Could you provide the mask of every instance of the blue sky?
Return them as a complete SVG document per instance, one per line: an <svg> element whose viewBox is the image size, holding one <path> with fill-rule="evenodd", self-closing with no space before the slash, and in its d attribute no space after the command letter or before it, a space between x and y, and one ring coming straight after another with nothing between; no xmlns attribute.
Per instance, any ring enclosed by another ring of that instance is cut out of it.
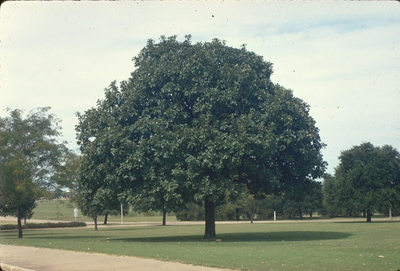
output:
<svg viewBox="0 0 400 271"><path fill-rule="evenodd" d="M274 64L273 82L294 90L294 94L310 105L310 113L317 122L322 140L328 145L323 152L325 160L329 163L328 172L333 173L338 163L340 152L367 141L377 146L388 144L400 150L400 29L400 3L385 1L358 2L344 1L164 1L40 1L25 2L12 1L2 5L0 11L1 47L0 116L7 115L5 108L31 110L38 107L52 106L52 110L62 121L64 139L68 141L70 148L76 149L74 127L77 123L76 112L82 112L95 105L97 100L103 98L103 90L114 80L120 81L128 79L134 68L132 59L145 45L148 39L158 40L160 36L178 35L178 39L183 40L185 35L192 34L192 41L209 41L214 38L226 40L228 46L237 47L247 43L247 48Z"/></svg>

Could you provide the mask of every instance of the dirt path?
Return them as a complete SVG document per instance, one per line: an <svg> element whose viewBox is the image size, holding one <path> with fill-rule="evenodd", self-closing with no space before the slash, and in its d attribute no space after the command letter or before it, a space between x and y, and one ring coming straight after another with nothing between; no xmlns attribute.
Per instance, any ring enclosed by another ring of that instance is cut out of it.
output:
<svg viewBox="0 0 400 271"><path fill-rule="evenodd" d="M40 271L71 271L75 270L84 271L135 270L142 271L167 271L171 270L178 271L227 271L227 269L222 269L169 262L123 256L114 256L103 254L88 253L28 247L19 246L1 245L0 250L2 268L6 271L10 271L12 266L18 266L11 269L14 271L20 270L21 271L35 270Z"/></svg>

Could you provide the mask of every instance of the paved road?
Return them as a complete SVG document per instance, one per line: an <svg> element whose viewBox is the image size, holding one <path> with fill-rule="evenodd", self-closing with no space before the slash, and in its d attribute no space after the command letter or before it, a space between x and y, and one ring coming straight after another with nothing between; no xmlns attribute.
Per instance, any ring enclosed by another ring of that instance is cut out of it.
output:
<svg viewBox="0 0 400 271"><path fill-rule="evenodd" d="M114 256L103 254L88 253L67 251L28 247L5 245L0 245L0 258L2 268L6 271L10 271L12 266L17 266L11 271L29 271L33 270L40 271L71 271L75 270L84 271L133 270L144 271L209 271L227 271L227 269L222 269L207 267L189 265L177 263L123 256Z"/></svg>

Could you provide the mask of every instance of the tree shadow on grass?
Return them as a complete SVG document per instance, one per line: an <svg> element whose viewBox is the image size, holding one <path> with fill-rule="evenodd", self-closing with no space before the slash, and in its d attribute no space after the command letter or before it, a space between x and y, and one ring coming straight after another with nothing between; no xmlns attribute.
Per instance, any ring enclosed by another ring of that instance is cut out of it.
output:
<svg viewBox="0 0 400 271"><path fill-rule="evenodd" d="M291 241L289 242L304 241L331 240L344 239L349 237L353 234L342 232L311 231L283 231L281 232L268 232L246 233L226 233L218 234L217 238L223 242L280 242L285 241L283 242ZM122 239L111 239L115 241L134 242L197 242L202 241L207 242L216 240L206 240L201 237L203 236L195 235L190 235L186 236L170 236L148 237L138 237Z"/></svg>
<svg viewBox="0 0 400 271"><path fill-rule="evenodd" d="M73 239L84 239L88 240L92 239L97 240L103 238L112 238L113 234L113 231L123 232L125 231L129 233L136 230L138 231L151 230L155 227L132 227L130 228L114 228L103 230L101 229L98 231L91 230L84 233L77 231L68 231L70 228L66 228L64 232L63 229L58 230L48 229L39 229L41 230L34 229L28 230L24 230L24 239L57 239L61 240L66 239L64 240ZM14 238L14 235L10 236L10 238ZM18 230L13 230L14 233Z"/></svg>
<svg viewBox="0 0 400 271"><path fill-rule="evenodd" d="M388 220L384 221L380 220L375 220L374 222L373 218L371 222L366 222L366 220L358 221L335 221L332 223L336 223L341 224L339 223L346 224L363 224L367 225L372 224L383 224L396 223L400 223L400 221L398 220Z"/></svg>

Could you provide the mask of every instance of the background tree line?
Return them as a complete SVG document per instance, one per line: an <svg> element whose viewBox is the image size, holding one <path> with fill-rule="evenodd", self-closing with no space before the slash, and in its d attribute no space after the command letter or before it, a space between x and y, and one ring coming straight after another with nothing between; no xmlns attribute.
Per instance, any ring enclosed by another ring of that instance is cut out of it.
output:
<svg viewBox="0 0 400 271"><path fill-rule="evenodd" d="M348 150L342 151L339 164L334 175L325 174L322 182L314 182L306 189L301 190L298 197L292 197L291 193L269 194L254 194L243 185L234 191L227 190L215 213L217 220L237 220L272 219L275 210L278 217L287 218L300 218L315 214L332 217L341 216L358 216L363 215L370 221L374 212L384 215L400 215L400 156L398 151L391 146L376 147L369 143L363 143ZM28 219L32 216L38 198L53 198L63 193L61 188L68 188L70 199L79 206L85 215L90 215L92 205L96 207L96 214L106 217L103 223L107 223L107 215L120 215L121 201L115 192L102 193L93 189L97 196L97 201L88 202L78 185L82 157L68 150L65 144L56 140L60 130L59 121L54 115L48 114L49 107L30 112L24 120L21 110L9 110L10 117L0 119L0 143L1 148L0 173L0 215L16 215L19 227L22 219ZM194 201L189 201L183 204L171 206L167 206L162 190L153 190L150 196L142 197L138 200L123 203L123 211L126 216L130 209L141 212L161 211L164 215L163 224L166 224L165 218L166 212L173 212L179 220L204 220L204 206ZM17 234L22 238L22 227Z"/></svg>

